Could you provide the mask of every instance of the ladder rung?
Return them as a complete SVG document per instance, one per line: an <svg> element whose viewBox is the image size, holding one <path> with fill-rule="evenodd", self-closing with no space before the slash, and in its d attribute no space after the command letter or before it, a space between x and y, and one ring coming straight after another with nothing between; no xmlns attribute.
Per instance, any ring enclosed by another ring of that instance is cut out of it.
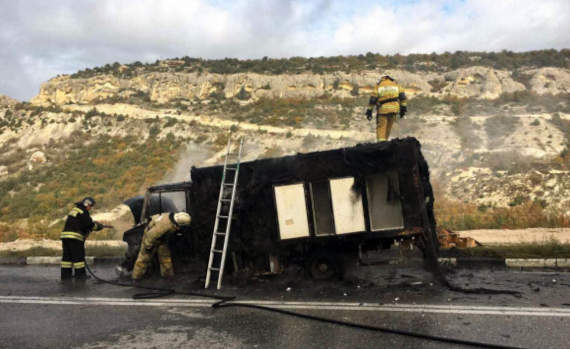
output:
<svg viewBox="0 0 570 349"><path fill-rule="evenodd" d="M236 201L234 196L237 192L237 183L242 152L243 144L243 138L240 139L238 152L234 153L230 152L231 148L230 144L231 136L231 132L228 141L227 150L225 158L220 194L216 216L215 229L212 238L212 246L210 252L210 258L208 266L205 287L206 288L210 285L211 275L211 271L216 271L218 280L217 287L220 290L223 275L223 271L227 249L226 248L228 241L232 220L239 218L232 214L233 205ZM220 224L226 224L226 232L217 231L220 218L228 220ZM220 249L216 244L217 240L217 236L224 236L224 248ZM211 266L216 263L214 254L221 254L218 267ZM227 196L230 193L227 189L231 189L231 199ZM233 176L226 172L233 171ZM231 180L231 183L223 182L226 180ZM223 205L223 203L230 203L229 208L228 205Z"/></svg>

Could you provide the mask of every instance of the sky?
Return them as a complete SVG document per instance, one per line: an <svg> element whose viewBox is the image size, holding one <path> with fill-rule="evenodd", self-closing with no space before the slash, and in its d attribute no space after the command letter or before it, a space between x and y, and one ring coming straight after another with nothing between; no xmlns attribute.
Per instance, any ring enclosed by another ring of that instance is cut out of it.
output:
<svg viewBox="0 0 570 349"><path fill-rule="evenodd" d="M60 74L70 74L82 69L113 63L152 62L158 59L188 56L207 59L226 58L278 58L298 56L306 57L363 54L367 52L396 54L466 51L521 51L570 48L570 0L401 0L397 1L331 0L70 0L0 0L0 93L25 101L38 94L41 83Z"/></svg>

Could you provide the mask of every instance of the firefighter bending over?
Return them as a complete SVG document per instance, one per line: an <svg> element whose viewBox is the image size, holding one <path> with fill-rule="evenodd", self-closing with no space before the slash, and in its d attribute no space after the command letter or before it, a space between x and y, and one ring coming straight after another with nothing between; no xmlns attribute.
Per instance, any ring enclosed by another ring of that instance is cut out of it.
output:
<svg viewBox="0 0 570 349"><path fill-rule="evenodd" d="M85 197L82 201L75 203L73 208L68 214L65 225L60 237L61 238L63 251L61 263L61 280L64 281L72 279L73 270L75 270L75 278L81 280L87 279L85 268L85 240L92 231L97 231L103 229L103 225L91 219L89 212L95 204L95 200L90 197Z"/></svg>
<svg viewBox="0 0 570 349"><path fill-rule="evenodd" d="M172 278L174 273L170 251L168 247L168 233L179 230L181 225L186 225L190 224L191 219L189 214L184 212L172 213L166 213L153 215L150 222L146 228L143 235L141 247L132 273L132 280L139 280L144 276L155 253L158 255L161 276L165 278Z"/></svg>
<svg viewBox="0 0 570 349"><path fill-rule="evenodd" d="M387 141L396 116L399 114L401 119L407 111L407 99L403 88L396 83L394 79L385 74L379 81L373 90L369 101L369 105L366 111L366 115L369 122L372 118L372 111L375 106L377 110L377 126L376 130L377 136L377 141Z"/></svg>

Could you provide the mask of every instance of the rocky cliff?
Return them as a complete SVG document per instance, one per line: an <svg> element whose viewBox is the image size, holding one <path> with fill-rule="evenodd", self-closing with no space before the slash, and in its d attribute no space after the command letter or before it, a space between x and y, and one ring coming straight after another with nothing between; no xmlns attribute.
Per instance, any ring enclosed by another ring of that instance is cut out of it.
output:
<svg viewBox="0 0 570 349"><path fill-rule="evenodd" d="M292 97L311 98L321 96L325 93L340 97L348 97L369 93L381 74L391 75L401 83L411 97L419 95L439 98L448 97L490 99L497 99L501 94L527 90L539 94L557 94L570 92L570 73L568 69L551 67L523 70L513 72L477 66L442 73L430 72L418 72L414 73L402 70L371 70L348 74L343 72L316 74L311 73L268 75L254 73L220 74L193 72L155 72L145 73L129 78L120 78L111 74L101 74L88 78L73 78L69 76L61 76L50 80L42 85L40 92L31 102L36 105L91 104L109 100L126 101L135 96L143 96L151 102L161 104L183 100L206 99L215 94L222 95L226 98L257 99L265 97L274 98L285 98Z"/></svg>
<svg viewBox="0 0 570 349"><path fill-rule="evenodd" d="M9 107L14 106L19 103L19 101L10 97L3 95L0 94L0 107Z"/></svg>
<svg viewBox="0 0 570 349"><path fill-rule="evenodd" d="M519 68L515 70L497 69L481 65L458 68L408 71L404 69L312 72L305 70L294 73L267 73L245 72L221 74L197 69L178 69L181 62L173 60L146 67L126 68L117 64L116 68L54 78L43 84L40 93L28 104L0 95L0 215L11 224L16 220L24 227L43 227L64 212L66 204L93 189L94 183L104 180L97 188L103 207L110 202L117 203L132 195L140 194L144 187L159 180L169 182L187 179L189 166L209 166L222 161L228 129L247 138L245 160L249 160L344 147L375 140L374 123L366 121L362 113L370 92L380 74L390 74L404 86L410 98L408 115L395 124L391 138L414 136L422 143L422 151L430 165L431 179L437 189L436 208L443 202L449 210L436 212L439 220L453 228L468 228L456 222L469 222L469 228L503 226L502 220L474 226L463 210L465 204L481 214L504 210L515 210L515 216L530 212L540 217L528 224L568 225L570 214L570 99L570 70L562 67ZM564 217L556 222L543 217ZM53 212L54 201L61 211ZM33 218L23 218L29 211Z"/></svg>

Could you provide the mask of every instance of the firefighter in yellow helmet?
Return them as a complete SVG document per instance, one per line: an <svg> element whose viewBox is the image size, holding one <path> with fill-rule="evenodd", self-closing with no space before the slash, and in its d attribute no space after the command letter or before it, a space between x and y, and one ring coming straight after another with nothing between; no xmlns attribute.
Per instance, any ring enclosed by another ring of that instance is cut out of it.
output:
<svg viewBox="0 0 570 349"><path fill-rule="evenodd" d="M179 230L181 225L189 225L191 220L190 215L184 212L174 213L165 212L167 213L158 214L151 216L151 220L144 232L141 246L132 274L132 280L139 280L144 276L155 253L157 254L159 260L161 276L165 278L172 278L174 273L170 251L168 247L168 233Z"/></svg>
<svg viewBox="0 0 570 349"><path fill-rule="evenodd" d="M379 81L373 90L369 101L369 105L366 111L367 120L371 121L374 106L377 110L377 141L387 141L389 137L392 126L397 115L403 118L407 111L407 99L403 88L396 83L394 79L385 74Z"/></svg>

